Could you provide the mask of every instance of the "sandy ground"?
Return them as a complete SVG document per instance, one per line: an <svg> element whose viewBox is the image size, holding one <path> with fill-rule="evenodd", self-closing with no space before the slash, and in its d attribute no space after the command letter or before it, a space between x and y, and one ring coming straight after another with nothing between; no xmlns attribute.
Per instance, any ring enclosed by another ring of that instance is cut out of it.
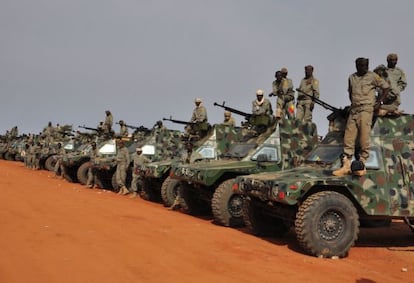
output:
<svg viewBox="0 0 414 283"><path fill-rule="evenodd" d="M414 235L402 222L394 222L390 228L363 229L356 245L346 259L320 259L303 254L296 242L293 231L281 239L258 238L241 229L224 228L213 224L210 218L199 218L168 210L160 204L118 195L108 191L88 189L80 185L53 178L53 174L46 171L33 171L24 167L22 163L0 160L0 282L6 283L17 282L165 282L173 283L194 282L319 282L414 282Z"/></svg>

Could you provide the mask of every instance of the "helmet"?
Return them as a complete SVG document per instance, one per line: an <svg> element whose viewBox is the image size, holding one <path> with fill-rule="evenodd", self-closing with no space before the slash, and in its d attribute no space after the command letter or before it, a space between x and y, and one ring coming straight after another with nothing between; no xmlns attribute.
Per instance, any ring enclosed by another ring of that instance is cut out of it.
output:
<svg viewBox="0 0 414 283"><path fill-rule="evenodd" d="M256 95L259 96L263 96L264 95L264 91L262 89L258 89L256 92Z"/></svg>

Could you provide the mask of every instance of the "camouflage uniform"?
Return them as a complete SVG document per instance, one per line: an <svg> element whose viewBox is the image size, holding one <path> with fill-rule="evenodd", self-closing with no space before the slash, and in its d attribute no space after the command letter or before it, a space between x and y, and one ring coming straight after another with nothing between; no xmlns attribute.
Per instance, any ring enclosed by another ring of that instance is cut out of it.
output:
<svg viewBox="0 0 414 283"><path fill-rule="evenodd" d="M256 116L266 115L270 116L273 113L270 101L267 99L263 97L259 102L257 99L252 102L252 114Z"/></svg>
<svg viewBox="0 0 414 283"><path fill-rule="evenodd" d="M126 177L126 173L128 169L128 167L130 163L130 158L128 150L124 145L123 141L118 141L119 145L116 157L117 166L115 174L116 174L116 182L118 186L120 189L119 194L127 194L128 192L127 188L125 187Z"/></svg>
<svg viewBox="0 0 414 283"><path fill-rule="evenodd" d="M56 153L56 158L57 160L54 169L55 175L58 176L60 171L62 177L63 177L62 174L63 171L61 167L63 155L67 153L66 152L64 148L60 145L57 150Z"/></svg>
<svg viewBox="0 0 414 283"><path fill-rule="evenodd" d="M222 124L225 125L231 126L235 126L235 119L231 116L231 112L229 111L225 111L224 114L224 120Z"/></svg>
<svg viewBox="0 0 414 283"><path fill-rule="evenodd" d="M277 96L276 107L276 118L283 118L286 116L290 119L294 117L293 110L292 112L294 101L294 93L292 80L287 78L283 78L279 83L276 79L272 84L273 96Z"/></svg>
<svg viewBox="0 0 414 283"><path fill-rule="evenodd" d="M92 148L89 153L90 161L89 161L91 165L88 169L87 176L88 177L87 180L86 186L92 189L95 184L95 170L93 167L94 162L96 157L98 153L98 148L97 150L96 145L92 145Z"/></svg>
<svg viewBox="0 0 414 283"><path fill-rule="evenodd" d="M299 120L303 120L306 122L312 122L312 113L314 104L311 97L314 97L319 98L319 81L315 77L311 76L311 77L302 79L300 84L297 98L296 111L296 118ZM300 92L303 92L311 96L310 97Z"/></svg>
<svg viewBox="0 0 414 283"><path fill-rule="evenodd" d="M119 125L120 123L120 136L123 137L127 137L128 135L128 129L125 124L126 123L121 123L120 121Z"/></svg>
<svg viewBox="0 0 414 283"><path fill-rule="evenodd" d="M141 169L143 165L150 162L151 160L144 155L142 154L142 150L137 149L136 154L134 154L133 161L132 179L130 191L131 191L132 195L131 197L135 197L137 193L137 186L138 182L142 182L142 178L140 172ZM142 188L142 183L141 186Z"/></svg>
<svg viewBox="0 0 414 283"><path fill-rule="evenodd" d="M375 88L380 87L387 90L389 87L388 83L376 74L374 72L368 71L366 74L360 77L355 73L349 77L349 90L351 101L351 106L349 115L346 126L344 140L344 154L349 158L353 156L355 152L355 143L359 133L359 144L361 148L360 155L364 163L368 159L369 155L370 134L374 108L376 102L375 93Z"/></svg>
<svg viewBox="0 0 414 283"><path fill-rule="evenodd" d="M400 93L406 89L407 83L406 77L404 71L400 68L395 66L397 62L398 58L397 54L391 53L387 57L388 64L393 64L388 66L385 70L387 74L388 80L391 86L390 92L384 101L384 105L380 108L386 110L389 112L393 112L397 111L400 104L401 104Z"/></svg>
<svg viewBox="0 0 414 283"><path fill-rule="evenodd" d="M206 108L202 105L202 102L200 98L197 98L195 101L196 106L193 111L191 119L191 122L194 123L190 128L190 132L194 133L192 134L197 134L204 135L204 134L208 129L208 121L207 112Z"/></svg>
<svg viewBox="0 0 414 283"><path fill-rule="evenodd" d="M377 100L382 99L380 108L378 112L378 116L384 116L388 113L398 113L398 108L401 103L400 96L400 90L395 81L391 80L388 76L387 70L384 65L380 65L374 69L374 72L384 79L390 86L387 96L383 98L383 91L381 88L377 88L378 95Z"/></svg>
<svg viewBox="0 0 414 283"><path fill-rule="evenodd" d="M107 110L106 113L105 122L104 120L103 126L104 132L105 134L109 134L112 130L113 122L113 117L110 111Z"/></svg>

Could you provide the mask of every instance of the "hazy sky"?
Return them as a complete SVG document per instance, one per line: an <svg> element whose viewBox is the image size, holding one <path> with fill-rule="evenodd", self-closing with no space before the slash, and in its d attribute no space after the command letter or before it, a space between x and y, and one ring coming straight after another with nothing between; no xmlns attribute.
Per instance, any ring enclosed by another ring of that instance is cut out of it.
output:
<svg viewBox="0 0 414 283"><path fill-rule="evenodd" d="M334 106L343 107L349 104L347 92L347 77L356 70L354 60L358 57L369 57L371 69L380 64L385 64L387 53L399 53L398 65L407 73L408 87L402 94L402 110L414 114L414 79L414 0L350 0L344 1L322 0L304 1L250 0L146 0L0 0L0 114L0 135L17 124L21 133L40 132L47 123L73 124L74 129L83 124L94 127L104 118L106 109L111 110L116 121L124 119L128 124L151 127L158 120L171 115L176 119L189 121L194 105L194 98L201 97L207 109L210 124L219 123L223 120L223 109L212 106L215 101L250 113L256 89L263 88L266 94L270 92L275 71L286 66L296 88L304 74L304 65L314 65L314 74L320 81L321 98ZM320 134L326 134L328 111L315 105L314 118ZM167 127L179 129L184 127L166 122ZM241 116L233 115L240 124ZM273 106L276 98L271 98Z"/></svg>

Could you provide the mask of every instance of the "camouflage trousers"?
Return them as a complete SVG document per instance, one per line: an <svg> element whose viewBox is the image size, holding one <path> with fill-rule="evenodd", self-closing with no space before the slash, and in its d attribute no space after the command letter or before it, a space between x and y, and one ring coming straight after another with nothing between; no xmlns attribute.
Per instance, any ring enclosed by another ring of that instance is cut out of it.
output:
<svg viewBox="0 0 414 283"><path fill-rule="evenodd" d="M120 188L125 186L126 179L127 165L125 164L118 164L116 170L115 175L116 173L116 181L118 185L119 189Z"/></svg>
<svg viewBox="0 0 414 283"><path fill-rule="evenodd" d="M314 105L314 103L310 100L303 100L298 102L296 106L296 119L301 120L302 120L305 122L312 122L312 113Z"/></svg>
<svg viewBox="0 0 414 283"><path fill-rule="evenodd" d="M373 114L373 110L359 110L351 109L347 122L345 130L344 141L344 154L350 159L355 153L355 148L357 139L359 136L359 145L361 149L360 156L364 162L369 159L369 154L370 136Z"/></svg>
<svg viewBox="0 0 414 283"><path fill-rule="evenodd" d="M286 118L290 119L294 118L294 107L292 101L284 101L284 99L279 97L277 98L276 107L276 112L275 114L276 118L283 118L288 117Z"/></svg>

